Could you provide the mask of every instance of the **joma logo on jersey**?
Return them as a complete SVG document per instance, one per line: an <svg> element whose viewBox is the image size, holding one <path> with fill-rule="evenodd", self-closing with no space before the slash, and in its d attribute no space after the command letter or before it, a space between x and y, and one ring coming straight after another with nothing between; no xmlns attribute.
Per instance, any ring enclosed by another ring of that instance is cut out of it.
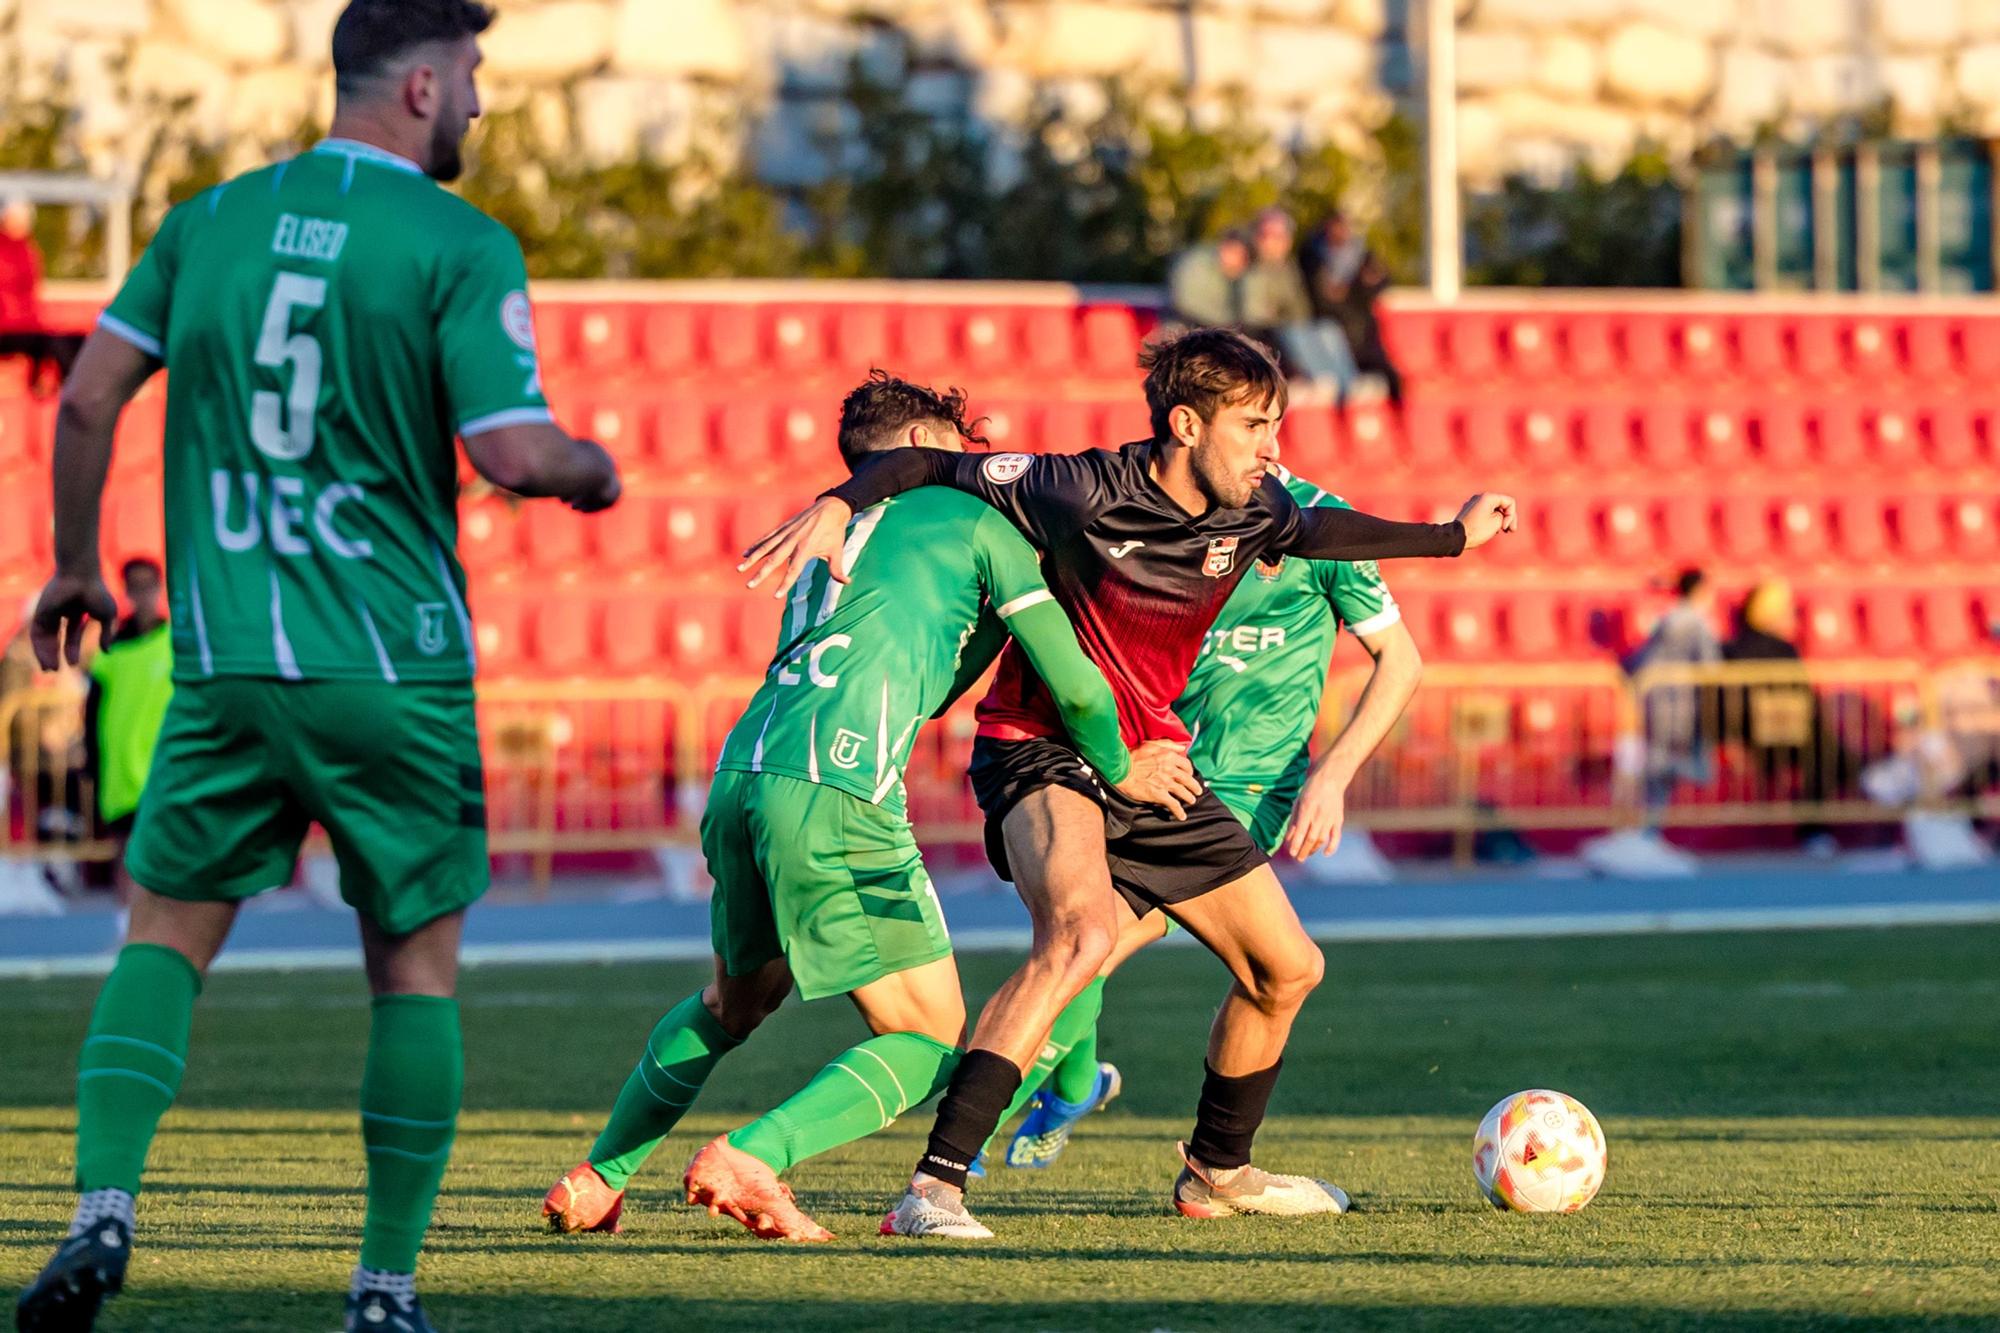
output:
<svg viewBox="0 0 2000 1333"><path fill-rule="evenodd" d="M859 766L866 736L843 727L837 733L829 748L829 758L835 766L844 770L853 770Z"/></svg>
<svg viewBox="0 0 2000 1333"><path fill-rule="evenodd" d="M362 487L351 483L334 483L311 498L301 477L274 476L269 479L268 505L262 502L262 478L256 473L233 474L219 468L211 473L214 536L223 550L239 553L253 550L267 540L272 551L284 556L303 556L313 553L313 539L336 557L353 560L372 559L372 543L366 539L345 536L336 528L337 510L349 502L365 506L367 496ZM242 494L242 519L239 527L231 515L238 489Z"/></svg>
<svg viewBox="0 0 2000 1333"><path fill-rule="evenodd" d="M1218 578L1224 576L1232 569L1234 556L1240 540L1237 536L1213 538L1209 544L1202 571L1205 576Z"/></svg>

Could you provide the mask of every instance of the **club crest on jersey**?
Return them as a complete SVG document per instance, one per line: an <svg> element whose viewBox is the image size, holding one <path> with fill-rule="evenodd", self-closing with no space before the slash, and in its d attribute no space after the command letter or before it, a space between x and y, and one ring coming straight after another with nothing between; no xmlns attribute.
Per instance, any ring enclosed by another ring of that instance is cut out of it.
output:
<svg viewBox="0 0 2000 1333"><path fill-rule="evenodd" d="M417 648L427 656L436 656L443 652L447 646L445 612L445 605L437 603L422 603L415 607L417 618Z"/></svg>
<svg viewBox="0 0 2000 1333"><path fill-rule="evenodd" d="M1209 577L1219 578L1229 573L1233 566L1234 555L1239 544L1239 537L1215 537L1209 544L1202 570L1203 574Z"/></svg>
<svg viewBox="0 0 2000 1333"><path fill-rule="evenodd" d="M1019 478L1030 466L1032 456L1022 453L1008 453L990 456L982 465L982 473L987 480L995 484L1008 484Z"/></svg>
<svg viewBox="0 0 2000 1333"><path fill-rule="evenodd" d="M835 766L844 770L850 770L858 768L866 738L853 730L842 728L837 733L829 749L829 757Z"/></svg>
<svg viewBox="0 0 2000 1333"><path fill-rule="evenodd" d="M531 306L525 292L517 290L507 294L501 304L501 321L508 338L524 350L533 352L536 345Z"/></svg>
<svg viewBox="0 0 2000 1333"><path fill-rule="evenodd" d="M1259 559L1254 563L1254 571L1260 580L1274 583L1278 581L1282 572L1284 556L1280 555L1275 559L1270 561Z"/></svg>

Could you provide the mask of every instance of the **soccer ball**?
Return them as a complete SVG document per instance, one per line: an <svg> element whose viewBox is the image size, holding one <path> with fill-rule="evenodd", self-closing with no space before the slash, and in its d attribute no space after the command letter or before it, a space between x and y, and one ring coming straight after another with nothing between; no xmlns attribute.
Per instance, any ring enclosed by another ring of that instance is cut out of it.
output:
<svg viewBox="0 0 2000 1333"><path fill-rule="evenodd" d="M1561 1092L1529 1089L1504 1098L1489 1110L1478 1127L1473 1146L1473 1171L1481 1192L1497 1208L1523 1212L1575 1212L1590 1202L1603 1182L1609 1158L1599 1122L1584 1105Z"/></svg>

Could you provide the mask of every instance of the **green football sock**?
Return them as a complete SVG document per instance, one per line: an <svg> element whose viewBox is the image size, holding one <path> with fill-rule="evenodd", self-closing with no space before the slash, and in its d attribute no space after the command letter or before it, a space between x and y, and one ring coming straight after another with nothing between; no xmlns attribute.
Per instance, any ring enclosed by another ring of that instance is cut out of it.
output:
<svg viewBox="0 0 2000 1333"><path fill-rule="evenodd" d="M451 998L398 994L375 997L361 1092L362 1135L367 1155L367 1200L360 1263L365 1268L391 1273L413 1273L453 1142L463 1083L463 1051L457 1001Z"/></svg>
<svg viewBox="0 0 2000 1333"><path fill-rule="evenodd" d="M193 1005L202 983L192 963L176 950L149 942L125 945L99 994L79 1057L76 1180L80 1191L114 1188L137 1194L147 1153L160 1119L177 1094L185 1064Z"/></svg>
<svg viewBox="0 0 2000 1333"><path fill-rule="evenodd" d="M963 1052L917 1033L893 1033L869 1039L848 1050L821 1070L805 1087L774 1110L729 1135L729 1143L782 1173L798 1162L884 1129L904 1112L944 1090Z"/></svg>
<svg viewBox="0 0 2000 1333"><path fill-rule="evenodd" d="M1047 1082L1056 1096L1062 1095L1052 1077L1058 1081L1079 1046L1088 1046L1090 1082L1086 1082L1083 1096L1088 1096L1095 1079L1096 1024L1101 1013L1104 978L1100 977L1092 980L1058 1016L1036 1062L1025 1072L1020 1089L998 1123L1003 1127L1024 1111L1032 1098ZM1072 1101L1082 1098L1063 1098Z"/></svg>
<svg viewBox="0 0 2000 1333"><path fill-rule="evenodd" d="M1068 1026L1073 1033L1069 1049L1056 1066L1049 1085L1055 1097L1070 1104L1077 1104L1089 1098L1095 1089L1098 1076L1098 1020L1101 1015L1104 978L1094 980L1069 1007L1076 1015Z"/></svg>
<svg viewBox="0 0 2000 1333"><path fill-rule="evenodd" d="M647 1047L616 1100L612 1113L587 1158L610 1187L622 1190L696 1098L707 1077L721 1058L740 1044L709 1014L699 991L685 999L660 1020L650 1036Z"/></svg>

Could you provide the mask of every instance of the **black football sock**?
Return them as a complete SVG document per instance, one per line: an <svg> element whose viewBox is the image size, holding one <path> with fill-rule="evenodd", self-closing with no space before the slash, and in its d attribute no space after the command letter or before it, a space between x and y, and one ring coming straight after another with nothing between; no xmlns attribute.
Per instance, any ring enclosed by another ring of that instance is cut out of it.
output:
<svg viewBox="0 0 2000 1333"><path fill-rule="evenodd" d="M916 1169L961 1190L965 1187L969 1167L996 1128L1022 1082L1022 1072L1012 1061L994 1052L977 1048L967 1051L959 1063L941 1103L925 1152Z"/></svg>
<svg viewBox="0 0 2000 1333"><path fill-rule="evenodd" d="M1205 1063L1206 1074L1199 1104L1195 1130L1188 1144L1189 1153L1205 1167L1223 1171L1249 1164L1253 1139L1263 1121L1282 1066L1282 1060L1266 1069L1241 1076L1224 1076Z"/></svg>

